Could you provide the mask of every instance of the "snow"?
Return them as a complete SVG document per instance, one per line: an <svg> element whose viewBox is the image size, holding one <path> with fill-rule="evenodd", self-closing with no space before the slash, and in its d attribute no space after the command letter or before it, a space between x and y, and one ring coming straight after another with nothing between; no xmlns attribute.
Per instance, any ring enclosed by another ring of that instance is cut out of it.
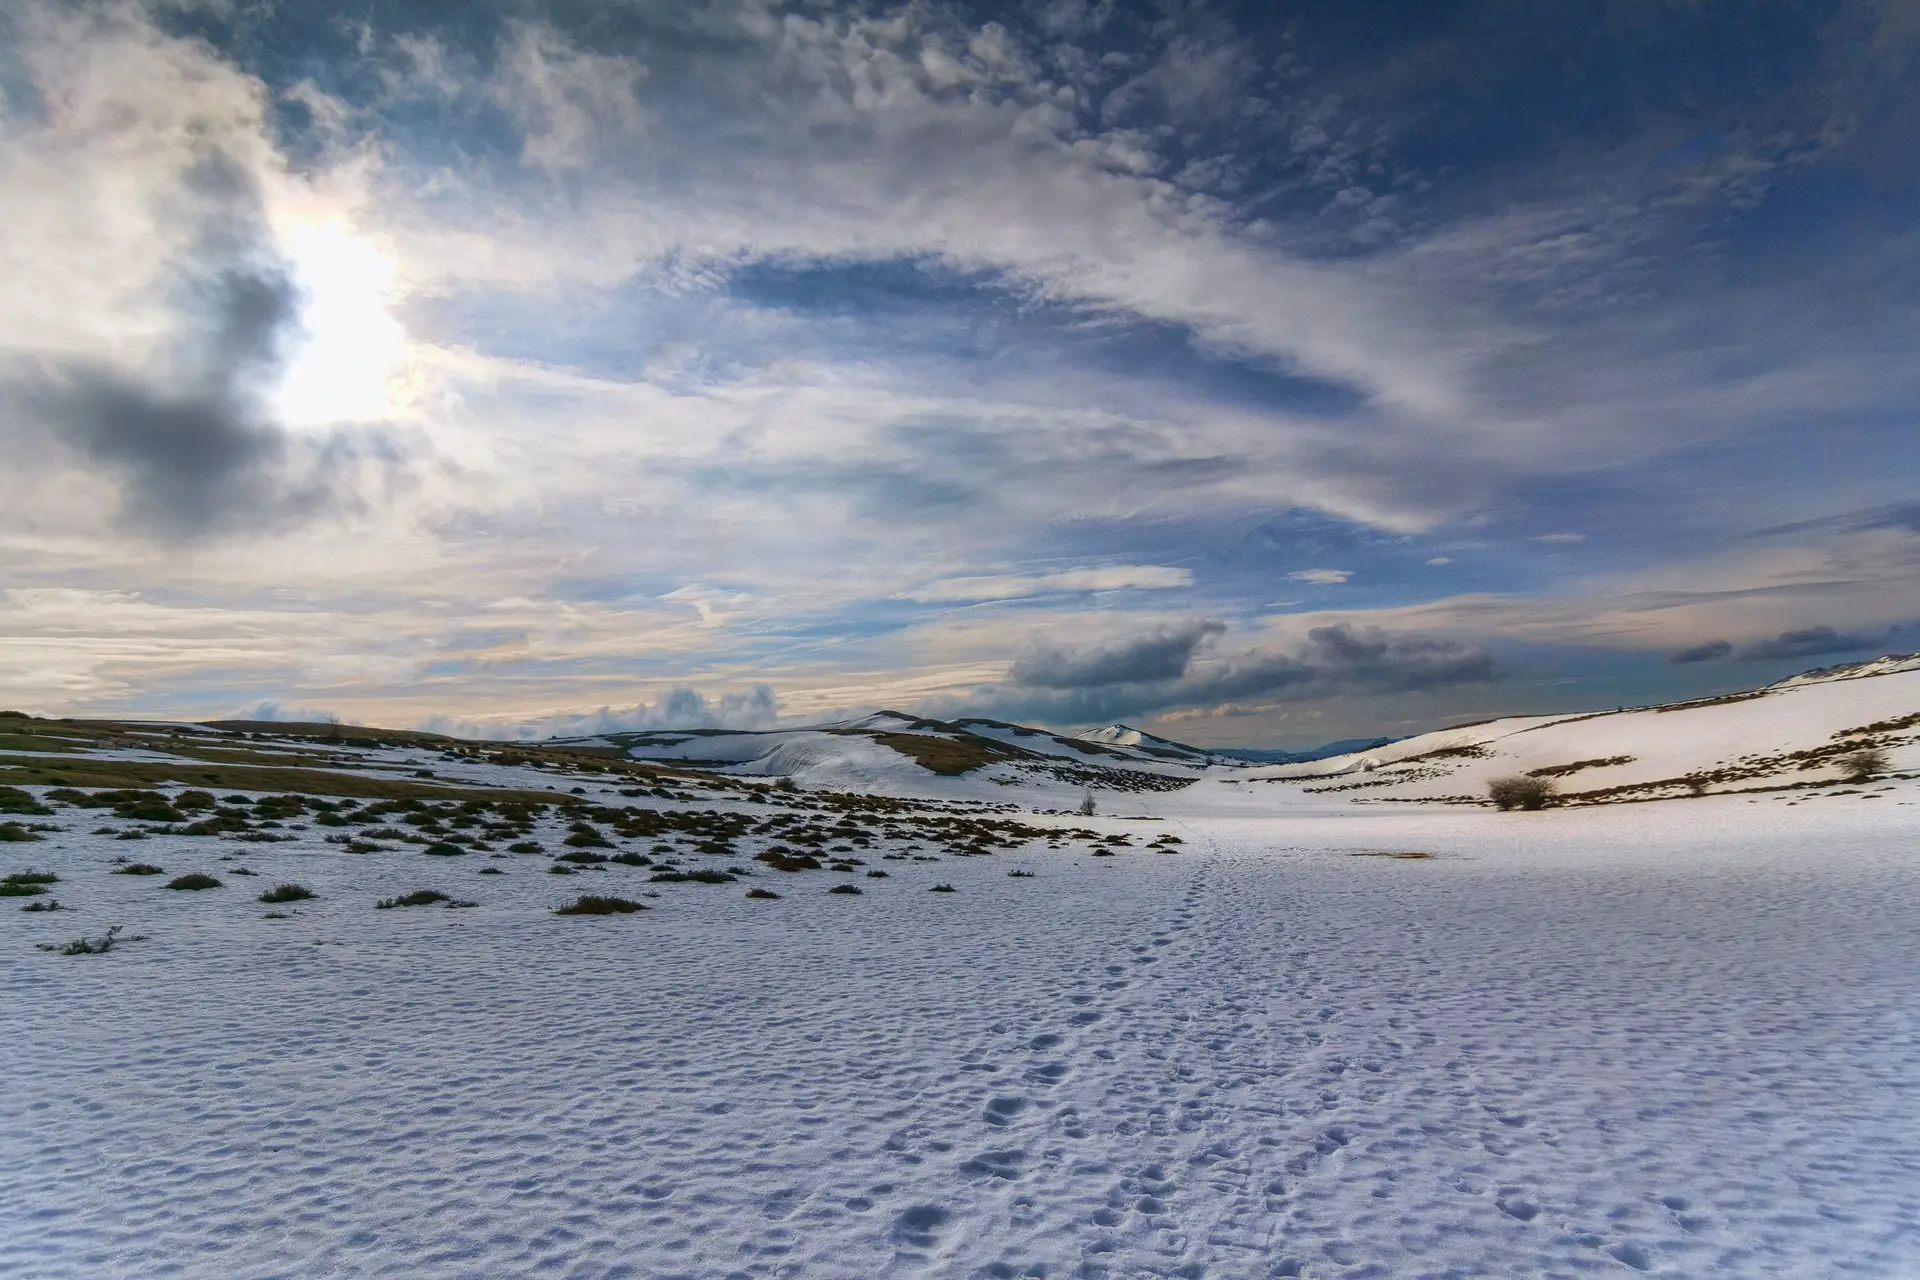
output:
<svg viewBox="0 0 1920 1280"><path fill-rule="evenodd" d="M1254 771L1217 771L1183 791L1101 797L1102 817L1016 815L1036 826L1128 834L1116 857L1093 857L1081 840L930 861L866 859L889 876L758 870L741 884L649 884L645 870L616 866L558 878L539 855L348 854L310 830L283 844L88 835L112 817L62 808L42 843L0 845L0 866L51 870L71 911L25 915L0 898L0 979L10 997L0 1073L0 1275L883 1277L1913 1276L1920 1273L1920 932L1920 780L1521 813L1425 803L1379 805L1247 779ZM1476 730L1506 761L1630 753L1662 769L1721 750L1774 751L1904 711L1916 673L1822 684L1715 707ZM120 856L220 875L224 889L182 894L111 870ZM450 765L423 751L385 756L490 783L570 786L554 771ZM584 891L639 896L649 910L622 917L555 917L550 908ZM107 955L68 957L35 948L119 925L138 936ZM426 886L480 905L376 910L374 901ZM284 879L318 893L274 921L254 895ZM968 778L934 780L925 793L1004 801L1008 789Z"/></svg>

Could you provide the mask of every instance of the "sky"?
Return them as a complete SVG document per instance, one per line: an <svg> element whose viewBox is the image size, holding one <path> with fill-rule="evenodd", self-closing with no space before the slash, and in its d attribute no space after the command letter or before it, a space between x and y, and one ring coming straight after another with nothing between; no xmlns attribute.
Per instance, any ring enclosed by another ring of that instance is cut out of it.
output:
<svg viewBox="0 0 1920 1280"><path fill-rule="evenodd" d="M1746 688L1808 668L1920 648L1920 141L1920 0L1343 0L852 4L828 0L6 1L0 28L0 706L58 715L319 718L508 737L658 727L776 727L882 707L1075 727L1121 721L1200 745L1297 747L1513 713L1600 709Z"/></svg>

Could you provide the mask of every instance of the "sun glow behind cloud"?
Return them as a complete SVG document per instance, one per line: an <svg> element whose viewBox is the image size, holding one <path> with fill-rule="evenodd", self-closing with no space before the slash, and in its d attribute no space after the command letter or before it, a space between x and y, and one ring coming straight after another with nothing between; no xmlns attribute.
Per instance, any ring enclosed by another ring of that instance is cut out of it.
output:
<svg viewBox="0 0 1920 1280"><path fill-rule="evenodd" d="M384 419L397 412L396 395L407 352L406 331L392 313L396 264L392 257L337 219L291 227L282 237L282 247L292 264L296 284L302 294L301 329L288 366L271 399L277 417L288 426L307 427Z"/></svg>

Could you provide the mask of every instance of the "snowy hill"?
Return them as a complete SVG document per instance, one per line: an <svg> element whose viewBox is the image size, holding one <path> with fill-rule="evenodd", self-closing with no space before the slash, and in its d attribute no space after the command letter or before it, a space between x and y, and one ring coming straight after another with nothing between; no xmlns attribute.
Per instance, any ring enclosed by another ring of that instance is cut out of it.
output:
<svg viewBox="0 0 1920 1280"><path fill-rule="evenodd" d="M1250 770L1244 779L1303 782L1315 794L1344 790L1367 800L1480 800L1495 777L1525 774L1552 779L1565 800L1576 802L1660 799L1708 792L1774 790L1833 782L1843 777L1841 758L1867 747L1886 750L1894 769L1920 769L1920 660L1886 659L1803 675L1760 690L1661 706L1588 715L1516 717L1452 728L1325 760Z"/></svg>
<svg viewBox="0 0 1920 1280"><path fill-rule="evenodd" d="M633 759L683 763L737 776L786 776L805 788L897 796L1063 803L1088 790L1137 792L1173 789L1189 784L1206 764L1205 754L1182 748L1192 757L1175 759L1157 745L1135 746L1085 742L1010 723L978 718L944 722L888 710L859 718L785 730L668 732L605 735L594 744L616 747Z"/></svg>
<svg viewBox="0 0 1920 1280"><path fill-rule="evenodd" d="M1214 762L1214 754L1191 746L1156 736L1123 724L1113 724L1077 735L1078 740L1114 747L1131 748L1153 757L1202 765Z"/></svg>

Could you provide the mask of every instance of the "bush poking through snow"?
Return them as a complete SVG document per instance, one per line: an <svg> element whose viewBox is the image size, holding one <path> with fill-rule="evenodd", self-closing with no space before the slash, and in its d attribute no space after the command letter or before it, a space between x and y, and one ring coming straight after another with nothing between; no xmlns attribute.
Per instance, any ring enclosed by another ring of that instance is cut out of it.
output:
<svg viewBox="0 0 1920 1280"><path fill-rule="evenodd" d="M860 895L862 892L859 888L853 885L844 883L835 886L827 891L832 894L853 895Z"/></svg>
<svg viewBox="0 0 1920 1280"><path fill-rule="evenodd" d="M1849 782L1865 782L1885 772L1890 768L1890 759L1884 750L1877 748L1865 748L1843 755L1837 762Z"/></svg>
<svg viewBox="0 0 1920 1280"><path fill-rule="evenodd" d="M0 842L30 842L39 841L42 837L18 822L0 822Z"/></svg>
<svg viewBox="0 0 1920 1280"><path fill-rule="evenodd" d="M286 883L277 886L259 895L259 902L270 904L278 904L312 899L316 896L313 891L297 884Z"/></svg>
<svg viewBox="0 0 1920 1280"><path fill-rule="evenodd" d="M1083 798L1078 808L1078 813L1082 816L1094 816L1097 808L1095 800L1090 791L1083 794Z"/></svg>
<svg viewBox="0 0 1920 1280"><path fill-rule="evenodd" d="M1543 809L1553 803L1558 790L1550 778L1525 776L1510 776L1496 779L1488 783L1488 796L1496 808L1503 812L1512 810L1535 811Z"/></svg>
<svg viewBox="0 0 1920 1280"><path fill-rule="evenodd" d="M222 887L222 882L215 877L201 873L190 873L170 881L165 887L170 890L187 891L195 891Z"/></svg>
<svg viewBox="0 0 1920 1280"><path fill-rule="evenodd" d="M450 901L449 896L441 892L430 890L421 890L393 898L380 900L376 904L376 909L389 909L430 905L434 903Z"/></svg>
<svg viewBox="0 0 1920 1280"><path fill-rule="evenodd" d="M63 945L41 944L41 950L55 951L59 954L68 956L105 954L113 950L123 926L111 926L100 938L91 939L81 936ZM137 936L126 940L131 941L145 940Z"/></svg>
<svg viewBox="0 0 1920 1280"><path fill-rule="evenodd" d="M21 908L24 912L35 913L70 910L56 899L47 898L48 899L31 902Z"/></svg>
<svg viewBox="0 0 1920 1280"><path fill-rule="evenodd" d="M57 882L57 877L51 873L23 872L10 875L0 880L0 897L25 897L42 895L46 884Z"/></svg>
<svg viewBox="0 0 1920 1280"><path fill-rule="evenodd" d="M566 915L605 915L633 913L647 909L643 904L619 897L594 895L581 895L572 903L556 908L555 914Z"/></svg>
<svg viewBox="0 0 1920 1280"><path fill-rule="evenodd" d="M164 869L154 864L137 862L116 869L113 874L140 876L146 876L164 874Z"/></svg>
<svg viewBox="0 0 1920 1280"><path fill-rule="evenodd" d="M0 786L0 813L35 815L46 815L54 813L53 809L40 803L29 793L21 789L8 786Z"/></svg>
<svg viewBox="0 0 1920 1280"><path fill-rule="evenodd" d="M953 885L946 883L941 883L933 886L928 892L941 893L954 893L956 890Z"/></svg>
<svg viewBox="0 0 1920 1280"><path fill-rule="evenodd" d="M754 888L747 892L746 897L750 899L777 900L782 896L772 891L761 888Z"/></svg>

